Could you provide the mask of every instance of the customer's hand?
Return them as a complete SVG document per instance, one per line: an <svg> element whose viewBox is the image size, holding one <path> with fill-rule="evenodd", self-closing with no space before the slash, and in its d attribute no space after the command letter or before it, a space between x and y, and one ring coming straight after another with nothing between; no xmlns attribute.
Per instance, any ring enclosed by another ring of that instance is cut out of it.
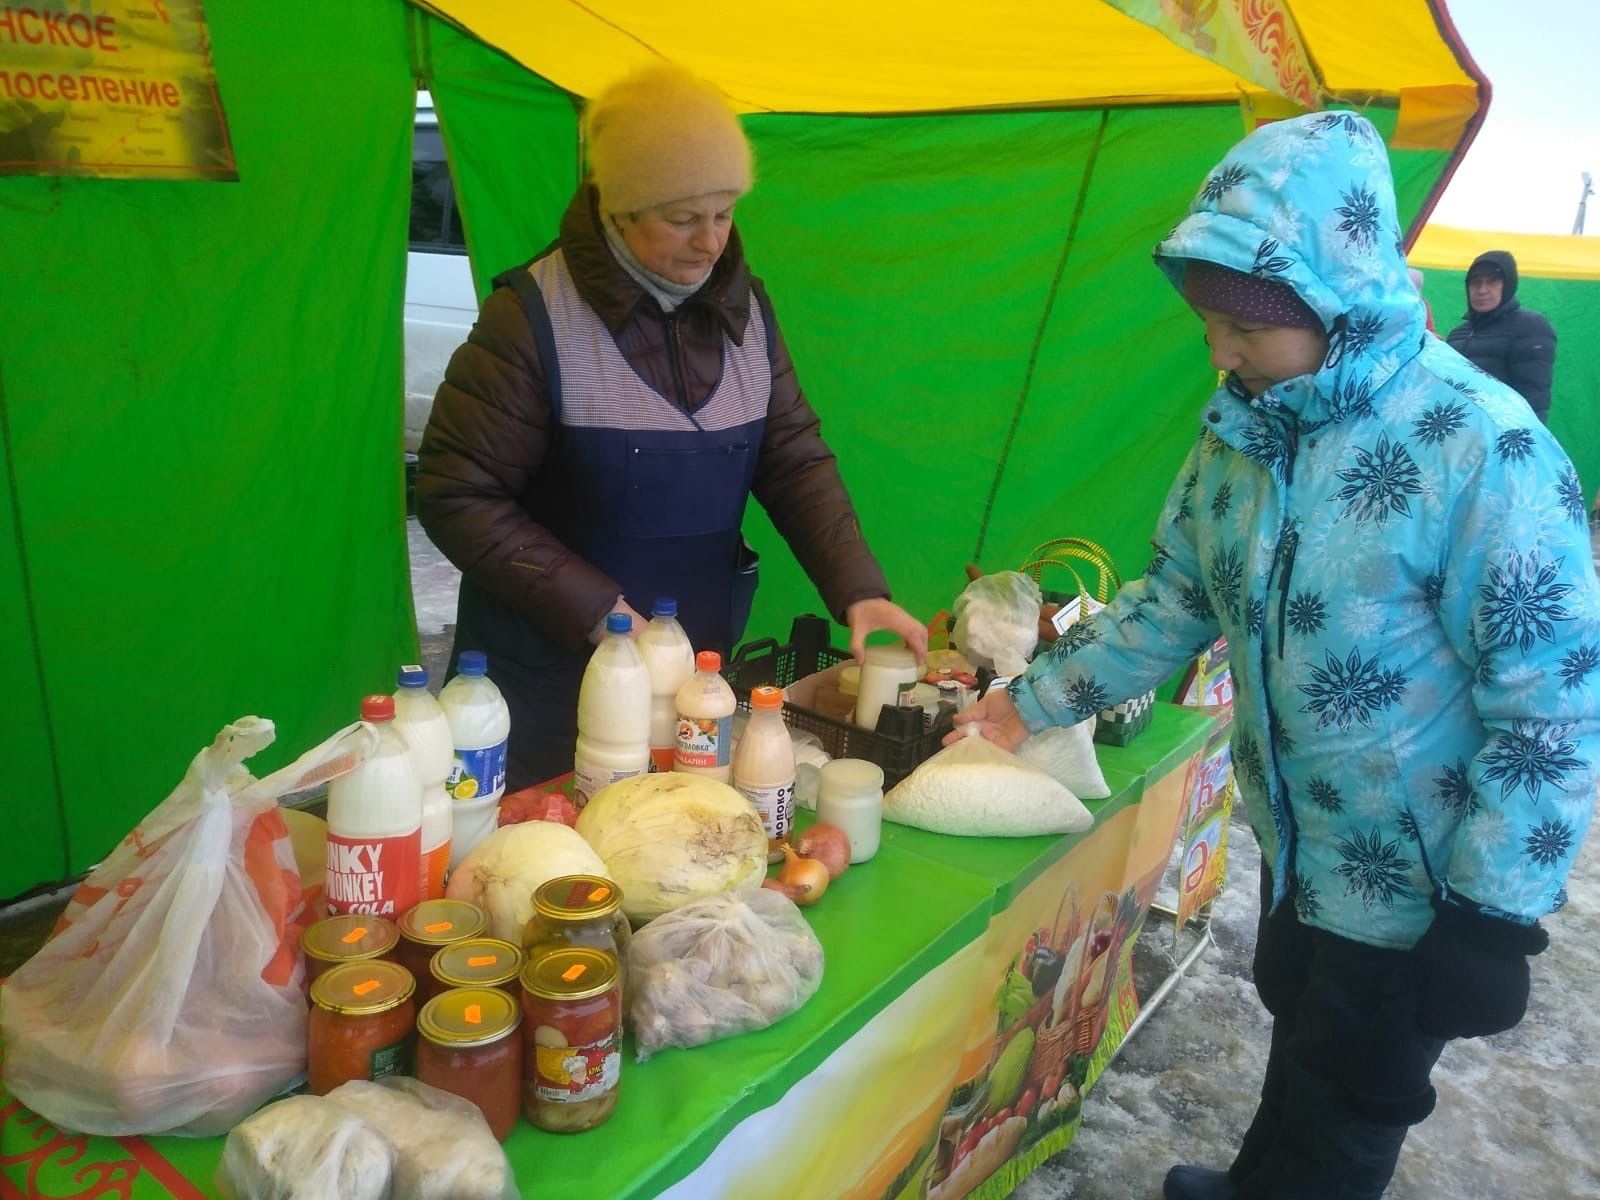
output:
<svg viewBox="0 0 1600 1200"><path fill-rule="evenodd" d="M950 746L967 736L965 727L974 723L985 738L1007 750L1013 750L1029 736L1029 731L1004 688L993 688L981 699L954 718L955 727L943 740L942 745Z"/></svg>
<svg viewBox="0 0 1600 1200"><path fill-rule="evenodd" d="M1529 957L1540 953L1548 943L1548 936L1538 924L1524 925L1457 906L1434 896L1435 920L1416 945L1425 973L1417 1024L1424 1032L1445 1039L1479 1037L1508 1030L1520 1022L1525 1013L1530 991Z"/></svg>
<svg viewBox="0 0 1600 1200"><path fill-rule="evenodd" d="M919 665L927 656L928 632L925 626L903 609L886 598L872 598L855 601L846 609L845 614L851 637L851 653L857 662L863 662L867 635L873 631L883 630L899 635L912 650Z"/></svg>

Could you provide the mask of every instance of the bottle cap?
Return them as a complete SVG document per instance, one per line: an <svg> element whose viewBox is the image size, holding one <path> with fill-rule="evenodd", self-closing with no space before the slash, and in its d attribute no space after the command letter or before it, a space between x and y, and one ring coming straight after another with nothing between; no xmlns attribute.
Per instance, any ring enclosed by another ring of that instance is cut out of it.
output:
<svg viewBox="0 0 1600 1200"><path fill-rule="evenodd" d="M363 721L374 722L392 721L394 717L394 702L390 695L371 695L363 698L360 708L360 716Z"/></svg>
<svg viewBox="0 0 1600 1200"><path fill-rule="evenodd" d="M752 690L751 697L751 704L753 709L761 711L772 711L781 710L784 702L782 689L771 686L760 686Z"/></svg>
<svg viewBox="0 0 1600 1200"><path fill-rule="evenodd" d="M695 662L697 670L704 672L718 672L721 667L721 657L719 652L707 650L696 653Z"/></svg>
<svg viewBox="0 0 1600 1200"><path fill-rule="evenodd" d="M487 657L484 652L475 650L461 651L458 660L458 674L469 676L482 676L487 674Z"/></svg>
<svg viewBox="0 0 1600 1200"><path fill-rule="evenodd" d="M429 685L429 672L425 666L417 665L404 665L399 668L397 676L398 685L403 688L424 689Z"/></svg>
<svg viewBox="0 0 1600 1200"><path fill-rule="evenodd" d="M652 616L659 617L675 617L677 613L677 603L675 599L670 597L663 597L655 600L652 609Z"/></svg>
<svg viewBox="0 0 1600 1200"><path fill-rule="evenodd" d="M607 615L605 627L608 633L614 633L627 634L631 632L632 626L632 619L627 613L613 612Z"/></svg>

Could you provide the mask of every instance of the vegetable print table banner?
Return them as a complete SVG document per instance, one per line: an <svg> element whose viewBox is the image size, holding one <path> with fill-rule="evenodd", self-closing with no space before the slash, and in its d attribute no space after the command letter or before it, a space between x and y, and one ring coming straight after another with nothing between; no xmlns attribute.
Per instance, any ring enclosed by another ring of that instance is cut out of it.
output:
<svg viewBox="0 0 1600 1200"><path fill-rule="evenodd" d="M0 4L0 174L67 175L120 179L235 181L239 177L212 66L209 39L200 0L101 0L94 4L39 0L33 5Z"/></svg>

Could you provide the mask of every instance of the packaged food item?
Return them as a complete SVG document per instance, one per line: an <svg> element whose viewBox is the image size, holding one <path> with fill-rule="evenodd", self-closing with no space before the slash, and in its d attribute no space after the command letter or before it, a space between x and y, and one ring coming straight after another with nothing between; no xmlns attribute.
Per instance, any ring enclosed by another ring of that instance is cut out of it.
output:
<svg viewBox="0 0 1600 1200"><path fill-rule="evenodd" d="M439 949L452 943L482 935L488 927L488 916L478 905L466 900L444 898L424 901L402 916L398 922L399 941L394 958L410 972L419 985L429 977L431 960Z"/></svg>
<svg viewBox="0 0 1600 1200"><path fill-rule="evenodd" d="M650 726L651 678L644 658L631 635L631 618L625 613L611 613L606 620L606 634L592 654L584 670L578 696L573 795L576 806L581 809L596 792L612 782L647 772L650 767Z"/></svg>
<svg viewBox="0 0 1600 1200"><path fill-rule="evenodd" d="M414 981L410 973L394 962L375 961L336 965L321 975L309 993L312 1005L308 1023L308 1092L323 1096L349 1080L367 1080L407 1073L411 1067L415 1022Z"/></svg>
<svg viewBox="0 0 1600 1200"><path fill-rule="evenodd" d="M343 914L318 920L304 931L300 940L305 962L308 989L327 969L343 963L378 960L393 961L399 937L398 925L388 919L367 914Z"/></svg>
<svg viewBox="0 0 1600 1200"><path fill-rule="evenodd" d="M525 953L511 942L496 937L475 937L446 946L435 954L430 965L431 984L427 988L429 997L449 988L495 988L515 997L520 994L519 977L525 961Z"/></svg>
<svg viewBox="0 0 1600 1200"><path fill-rule="evenodd" d="M416 1067L417 1079L474 1103L483 1115L496 1139L503 1142L514 1128L521 1109L522 1069L521 1011L517 1001L500 989L448 989L428 1001L419 1013Z"/></svg>
<svg viewBox="0 0 1600 1200"><path fill-rule="evenodd" d="M1093 817L1067 788L1049 775L982 737L976 724L965 725L966 736L927 759L885 796L883 814L889 820L941 833L975 836L1026 836L1084 831L1093 825Z"/></svg>
<svg viewBox="0 0 1600 1200"><path fill-rule="evenodd" d="M533 894L533 914L525 927L522 942L525 953L530 959L542 950L567 946L580 946L606 950L618 959L620 983L626 1004L628 951L631 935L630 925L622 909L621 889L610 880L597 875L568 875L545 882Z"/></svg>
<svg viewBox="0 0 1600 1200"><path fill-rule="evenodd" d="M680 688L676 696L677 736L673 767L674 771L707 775L725 784L730 782L732 717L738 704L732 689L720 675L721 657L714 651L703 651L696 655L696 671Z"/></svg>
<svg viewBox="0 0 1600 1200"><path fill-rule="evenodd" d="M421 898L426 900L442 897L449 860L453 820L450 795L446 787L454 762L454 749L449 724L443 709L428 689L430 673L421 665L404 665L398 670L398 688L393 695L396 726L405 738L422 788L421 846L423 857Z"/></svg>
<svg viewBox="0 0 1600 1200"><path fill-rule="evenodd" d="M780 688L763 686L754 688L751 694L752 714L732 758L731 771L733 786L750 801L760 816L768 839L768 863L783 861L782 846L789 842L793 831L796 777L797 773L793 743L782 717L783 694Z"/></svg>
<svg viewBox="0 0 1600 1200"><path fill-rule="evenodd" d="M695 654L688 636L676 619L677 604L674 598L660 598L654 602L651 619L640 633L636 642L650 674L651 697L650 744L652 759L657 770L671 770L676 744L676 693L695 670Z"/></svg>
<svg viewBox="0 0 1600 1200"><path fill-rule="evenodd" d="M472 848L496 827L497 804L504 791L510 715L503 696L488 676L487 657L483 652L468 650L459 654L457 675L443 687L438 698L451 732L454 760L445 786L453 801L450 864L452 869L462 861Z"/></svg>
<svg viewBox="0 0 1600 1200"><path fill-rule="evenodd" d="M336 1197L340 1200L390 1200L395 1150L384 1135L361 1117L317 1096L292 1096L267 1105L234 1127L228 1134L213 1182L224 1200L298 1200L302 1197Z"/></svg>
<svg viewBox="0 0 1600 1200"><path fill-rule="evenodd" d="M363 913L395 918L415 905L421 896L421 786L405 740L394 724L394 702L387 694L364 697L360 716L379 736L375 751L355 769L332 780L328 786L326 872L324 899L328 914Z"/></svg>
<svg viewBox="0 0 1600 1200"><path fill-rule="evenodd" d="M524 1056L523 1111L533 1125L551 1132L581 1132L602 1124L616 1108L620 1080L622 1017L620 980L617 958L604 951L580 946L546 950L529 961L522 972Z"/></svg>
<svg viewBox="0 0 1600 1200"><path fill-rule="evenodd" d="M816 807L818 821L836 826L846 834L850 845L849 861L853 864L870 860L876 853L880 844L883 809L883 770L876 764L862 759L836 759L825 764L820 770Z"/></svg>
<svg viewBox="0 0 1600 1200"><path fill-rule="evenodd" d="M909 688L918 682L919 672L913 651L901 642L890 645L873 645L866 648L860 673L855 722L859 727L876 730L882 706L887 705L899 707L901 690Z"/></svg>

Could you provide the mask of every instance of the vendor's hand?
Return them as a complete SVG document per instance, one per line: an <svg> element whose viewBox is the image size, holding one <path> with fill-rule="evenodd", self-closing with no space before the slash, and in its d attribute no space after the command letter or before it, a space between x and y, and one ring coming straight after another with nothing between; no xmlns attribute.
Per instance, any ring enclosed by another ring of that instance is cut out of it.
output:
<svg viewBox="0 0 1600 1200"><path fill-rule="evenodd" d="M942 744L948 747L967 736L964 727L976 722L980 733L989 740L1007 750L1013 750L1029 736L1029 731L1004 688L992 688L984 697L954 717L955 728L944 737Z"/></svg>
<svg viewBox="0 0 1600 1200"><path fill-rule="evenodd" d="M872 598L855 601L846 609L845 614L851 637L850 647L852 655L858 663L863 661L867 634L882 629L900 636L912 651L919 666L927 656L928 632L925 626L899 606L884 598Z"/></svg>

